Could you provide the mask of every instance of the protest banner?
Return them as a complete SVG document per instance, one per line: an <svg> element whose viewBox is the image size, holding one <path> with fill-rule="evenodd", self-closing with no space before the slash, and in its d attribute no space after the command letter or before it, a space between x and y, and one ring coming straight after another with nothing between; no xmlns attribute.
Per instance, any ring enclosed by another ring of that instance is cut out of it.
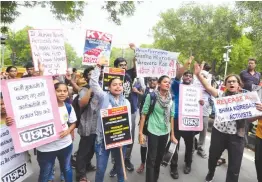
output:
<svg viewBox="0 0 262 182"><path fill-rule="evenodd" d="M199 102L202 98L202 90L198 87L193 86L195 85L188 85L180 84L179 97L179 130L192 131L202 131L203 129L203 112L202 107Z"/></svg>
<svg viewBox="0 0 262 182"><path fill-rule="evenodd" d="M120 106L122 107L118 107L107 109L103 109L101 110L102 124L104 134L104 138L105 148L108 149L119 147L130 144L132 143L131 130L129 124L129 115L127 106Z"/></svg>
<svg viewBox="0 0 262 182"><path fill-rule="evenodd" d="M65 49L64 39L64 35L62 30L57 29L51 30L53 29L44 30L46 29L34 29L32 30L28 30L29 39L31 47L32 56L34 63L35 70L38 71L38 61L40 61L43 65L45 69L44 70L44 75L51 75L66 74L67 66L67 61Z"/></svg>
<svg viewBox="0 0 262 182"><path fill-rule="evenodd" d="M21 182L23 181L32 174L32 167L30 162L29 164L29 157L26 152L16 154L14 148L12 138L9 129L4 123L5 122L1 122L0 129L0 138L1 144L0 151L0 160L1 172L0 174L1 182Z"/></svg>
<svg viewBox="0 0 262 182"><path fill-rule="evenodd" d="M98 61L102 59L105 63L108 63L105 65L109 66L109 63L111 51L112 35L107 33L91 30L87 30L86 33L84 50L84 54L83 58L82 65L95 65L99 62Z"/></svg>
<svg viewBox="0 0 262 182"><path fill-rule="evenodd" d="M135 52L136 62L137 77L152 77L152 75L155 77L159 77L163 75L167 75L171 78L174 78L176 75L176 64L179 53L165 51L163 50L144 48L136 48Z"/></svg>
<svg viewBox="0 0 262 182"><path fill-rule="evenodd" d="M62 127L58 108L57 99L55 93L52 77L50 76L43 77L35 77L19 79L7 80L2 81L2 89L4 102L6 107L7 115L15 119L14 125L10 126L10 130L13 140L15 151L17 153L32 149L58 139L59 138L59 134L62 130Z"/></svg>
<svg viewBox="0 0 262 182"><path fill-rule="evenodd" d="M118 77L116 78L120 78L124 83L125 69L118 68L104 67L103 74L104 75L103 78L102 87L104 91L109 91L108 88L110 79Z"/></svg>
<svg viewBox="0 0 262 182"><path fill-rule="evenodd" d="M249 92L247 93L239 94L230 96L222 97L214 99L215 110L216 116L216 121L220 122L224 122L229 121L238 120L256 117L258 116L262 116L262 112L257 110L256 107L256 103L260 103L260 100L258 96L257 92Z"/></svg>

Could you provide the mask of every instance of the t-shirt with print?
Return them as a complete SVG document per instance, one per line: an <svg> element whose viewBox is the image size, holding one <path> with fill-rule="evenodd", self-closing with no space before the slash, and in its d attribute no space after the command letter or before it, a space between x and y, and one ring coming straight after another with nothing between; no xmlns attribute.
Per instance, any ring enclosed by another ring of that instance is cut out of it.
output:
<svg viewBox="0 0 262 182"><path fill-rule="evenodd" d="M39 147L37 147L37 150L41 152L48 152L60 150L72 144L72 139L70 134L66 136L65 137L52 142ZM60 119L62 123L61 122L63 130L64 131L68 129L68 124L66 123L75 123L77 119L75 112L73 107L71 105L71 112L69 117L69 115L66 107L65 105L61 107L59 107L59 109Z"/></svg>

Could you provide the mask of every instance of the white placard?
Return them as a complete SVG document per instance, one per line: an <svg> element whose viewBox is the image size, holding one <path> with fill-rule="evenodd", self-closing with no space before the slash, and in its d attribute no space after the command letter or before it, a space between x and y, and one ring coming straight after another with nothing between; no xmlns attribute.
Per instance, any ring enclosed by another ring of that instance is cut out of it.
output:
<svg viewBox="0 0 262 182"><path fill-rule="evenodd" d="M140 48L136 48L135 55L136 59L136 63L137 77L152 77L152 75L155 77L159 77L163 75L167 75L171 78L174 78L176 75L176 64L179 53L172 52L161 50L156 49Z"/></svg>
<svg viewBox="0 0 262 182"><path fill-rule="evenodd" d="M44 75L51 75L66 74L67 66L66 52L65 51L64 36L63 31L58 29L50 30L46 30L36 29L34 30L28 30L28 32L31 48L33 60L35 69L38 71L38 61L39 61L43 64L45 68L44 71Z"/></svg>
<svg viewBox="0 0 262 182"><path fill-rule="evenodd" d="M239 94L230 96L222 97L214 99L216 117L216 121L220 122L224 122L229 121L238 120L256 117L258 116L262 116L262 112L257 110L256 107L256 103L260 103L260 101L257 92L249 92L247 93Z"/></svg>
<svg viewBox="0 0 262 182"><path fill-rule="evenodd" d="M42 122L51 120L54 118L51 103L50 97L47 85L46 80L42 79L29 79L19 82L8 82L8 86L10 94L10 98L12 103L12 108L14 112L14 120L15 118L17 128L21 128Z"/></svg>

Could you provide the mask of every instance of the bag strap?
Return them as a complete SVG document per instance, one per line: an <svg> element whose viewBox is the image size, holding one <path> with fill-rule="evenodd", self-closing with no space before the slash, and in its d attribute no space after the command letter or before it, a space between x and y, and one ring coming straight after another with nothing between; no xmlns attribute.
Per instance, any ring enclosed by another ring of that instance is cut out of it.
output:
<svg viewBox="0 0 262 182"><path fill-rule="evenodd" d="M148 112L146 116L146 122L148 122L150 116L154 110L154 109L156 102L157 98L156 100L156 96L155 92L151 92L149 93L150 95L150 104Z"/></svg>

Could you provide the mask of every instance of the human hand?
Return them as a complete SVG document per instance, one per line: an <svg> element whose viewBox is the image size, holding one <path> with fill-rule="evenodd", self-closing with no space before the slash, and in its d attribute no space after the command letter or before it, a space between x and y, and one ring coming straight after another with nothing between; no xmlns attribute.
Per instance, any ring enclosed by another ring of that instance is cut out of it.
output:
<svg viewBox="0 0 262 182"><path fill-rule="evenodd" d="M63 138L70 134L70 130L68 128L67 130L60 132L60 138Z"/></svg>
<svg viewBox="0 0 262 182"><path fill-rule="evenodd" d="M143 145L145 143L143 135L143 133L139 133L138 140L139 140L139 144Z"/></svg>
<svg viewBox="0 0 262 182"><path fill-rule="evenodd" d="M10 117L6 117L6 125L8 126L12 126L14 122L14 119Z"/></svg>
<svg viewBox="0 0 262 182"><path fill-rule="evenodd" d="M129 43L129 47L133 50L135 50L136 47L134 43Z"/></svg>
<svg viewBox="0 0 262 182"><path fill-rule="evenodd" d="M262 103L256 103L256 108L258 111L262 111Z"/></svg>
<svg viewBox="0 0 262 182"><path fill-rule="evenodd" d="M178 142L174 135L171 135L171 141L176 144L178 143Z"/></svg>
<svg viewBox="0 0 262 182"><path fill-rule="evenodd" d="M200 75L201 69L201 68L198 63L195 63L194 66L194 73L196 76Z"/></svg>
<svg viewBox="0 0 262 182"><path fill-rule="evenodd" d="M199 100L199 103L202 107L204 104L204 100Z"/></svg>

